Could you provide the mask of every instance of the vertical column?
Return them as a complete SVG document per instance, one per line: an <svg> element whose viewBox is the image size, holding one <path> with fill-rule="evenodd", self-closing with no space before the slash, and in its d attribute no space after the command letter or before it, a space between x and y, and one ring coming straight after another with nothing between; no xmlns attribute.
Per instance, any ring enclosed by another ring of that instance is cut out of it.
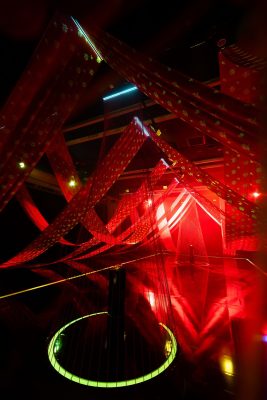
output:
<svg viewBox="0 0 267 400"><path fill-rule="evenodd" d="M124 331L125 327L124 314L125 290L126 274L125 269L121 268L110 270L109 275L109 288L108 311L107 341L108 367L108 376L110 380L121 380L124 376L124 352L125 348L124 343Z"/></svg>

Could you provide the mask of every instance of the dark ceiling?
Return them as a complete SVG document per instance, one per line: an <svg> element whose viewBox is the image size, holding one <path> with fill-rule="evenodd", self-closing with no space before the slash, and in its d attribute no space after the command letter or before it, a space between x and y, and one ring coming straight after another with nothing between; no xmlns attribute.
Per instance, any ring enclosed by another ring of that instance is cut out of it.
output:
<svg viewBox="0 0 267 400"><path fill-rule="evenodd" d="M229 44L236 41L249 9L242 1L184 0L174 1L157 2L150 0L124 1L120 0L70 1L60 1L44 0L37 2L30 0L22 2L18 0L1 1L2 7L0 17L0 41L2 58L1 65L1 104L3 104L25 68L40 39L49 20L56 10L77 18L86 30L92 21L130 45L162 62L204 82L217 82L219 74L217 58L218 46L218 39L225 38ZM167 111L149 101L140 93L128 95L104 106L102 98L106 93L107 86L115 89L125 86L126 82L106 65L102 65L93 81L90 89L66 123L66 138L81 178L85 178L94 168L100 148L100 138L106 133L105 145L108 149L115 139L111 134L115 132L115 136L129 123L133 115L139 114L143 119L157 124L170 142L195 160L220 156L220 148L211 140L204 140L205 147L201 138L192 141L184 136L185 128L184 124L169 116ZM45 156L38 167L46 172L50 172ZM129 106L129 112L116 112ZM79 124L82 121L88 121L82 129ZM192 130L190 136L200 136ZM143 168L149 167L144 164Z"/></svg>
<svg viewBox="0 0 267 400"><path fill-rule="evenodd" d="M209 63L216 46L216 42L220 37L225 37L230 41L234 41L248 9L240 1L182 0L174 2L165 0L163 8L162 3L149 0L124 1L120 0L72 1L60 1L44 0L40 1L28 0L22 2L18 0L1 0L1 6L0 23L2 60L1 65L2 70L1 79L1 101L3 102L23 70L27 64L29 58L41 37L44 30L50 18L56 10L76 17L85 27L92 21L134 47L150 54L168 64L184 70L190 75L194 75L201 80L207 80L217 74L214 62L212 72Z"/></svg>
<svg viewBox="0 0 267 400"><path fill-rule="evenodd" d="M57 11L76 17L84 28L89 27L91 21L140 51L201 81L219 85L219 71L217 57L219 39L225 38L227 43L240 42L247 34L250 18L258 2L235 0L183 0L158 2L150 0L125 1L121 0L67 1L37 0L2 0L0 14L0 33L1 67L0 82L0 105L4 104L26 66L37 45L52 15ZM83 100L76 108L63 128L70 151L82 181L93 171L98 160L100 148L109 149L124 127L128 125L134 115L138 114L145 121L152 122L155 126L160 128L166 140L194 161L211 160L219 160L222 156L222 148L216 141L202 136L192 130L188 134L188 128L183 123L139 92L132 93L104 104L102 97L107 94L106 87L110 86L110 92L129 85L105 64L101 64L100 68ZM29 179L33 196L41 210L45 210L46 216L50 222L65 203L62 197L52 195L60 192L45 155L37 166L37 175ZM116 189L117 193L110 193L119 196L129 187L134 190L146 170L154 166L159 156L155 151L144 147L137 158L131 163ZM10 225L10 213L24 214L14 200L7 208L2 216L3 226ZM29 230L29 224L23 215L23 225ZM43 190L52 192L44 197ZM50 174L44 178L40 171ZM38 233L34 231L33 238Z"/></svg>
<svg viewBox="0 0 267 400"><path fill-rule="evenodd" d="M27 0L22 2L18 0L2 0L0 17L1 68L1 102L3 103L22 72L26 66L30 56L36 47L50 18L57 9L66 14L75 16L85 28L92 21L122 40L161 61L201 80L209 80L218 76L218 69L216 61L216 41L223 37L229 42L235 41L238 35L248 12L248 8L242 1L180 0L175 2L167 0L164 4L150 0L123 1L119 0L71 1ZM103 67L102 75L106 75L108 71ZM110 80L116 82L114 73Z"/></svg>

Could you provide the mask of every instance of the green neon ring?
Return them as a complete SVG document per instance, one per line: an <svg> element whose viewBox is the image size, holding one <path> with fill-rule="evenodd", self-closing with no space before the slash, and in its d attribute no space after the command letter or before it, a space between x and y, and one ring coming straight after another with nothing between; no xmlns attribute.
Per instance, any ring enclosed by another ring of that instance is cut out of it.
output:
<svg viewBox="0 0 267 400"><path fill-rule="evenodd" d="M157 376L167 369L172 362L175 358L177 351L177 343L175 337L172 332L167 326L162 323L159 323L168 333L172 342L172 348L170 353L167 359L161 366L150 373L133 379L121 381L108 382L102 381L96 381L83 378L77 376L73 374L66 370L59 364L54 355L54 349L55 343L59 335L69 326L83 319L98 315L107 314L109 313L105 312L100 312L87 315L74 320L68 323L58 330L52 338L49 344L48 349L48 354L49 360L54 369L60 374L66 378L79 384L93 387L110 388L124 387L138 384L149 380Z"/></svg>

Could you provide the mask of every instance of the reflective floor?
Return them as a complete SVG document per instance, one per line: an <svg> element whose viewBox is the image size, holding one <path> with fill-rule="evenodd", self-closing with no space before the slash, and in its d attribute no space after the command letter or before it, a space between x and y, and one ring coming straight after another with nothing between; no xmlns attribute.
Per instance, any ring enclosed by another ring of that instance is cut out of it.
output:
<svg viewBox="0 0 267 400"><path fill-rule="evenodd" d="M0 328L1 346L0 369L0 390L4 395L43 399L61 397L68 399L104 399L111 398L143 399L147 398L164 399L168 396L177 399L221 399L260 400L266 398L267 348L266 285L266 275L251 261L245 258L195 257L192 261L165 254L144 257L132 262L127 257L110 259L103 257L83 264L79 263L49 266L31 270L22 267L0 272ZM58 337L51 350L66 370L70 370L73 375L97 382L115 382L139 378L138 384L119 388L103 388L86 386L71 380L56 371L49 361L48 348L54 334L71 321L97 312L107 312L104 317L72 325ZM175 358L168 367L143 382L141 378L162 366L173 349L173 343L168 333L160 327L159 322L168 327L176 338L177 348ZM6 295L38 286L40 288L10 296ZM120 264L121 268L106 270L107 266ZM91 273L76 279L65 279L83 274Z"/></svg>

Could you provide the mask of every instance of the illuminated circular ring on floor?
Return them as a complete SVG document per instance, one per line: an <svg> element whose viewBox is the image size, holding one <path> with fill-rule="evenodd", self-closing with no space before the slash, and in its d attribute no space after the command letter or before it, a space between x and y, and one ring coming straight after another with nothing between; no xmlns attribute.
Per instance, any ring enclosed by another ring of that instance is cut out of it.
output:
<svg viewBox="0 0 267 400"><path fill-rule="evenodd" d="M177 343L175 337L172 332L167 326L162 323L159 323L165 330L169 335L172 344L170 353L164 363L160 367L145 375L135 378L127 380L121 381L114 381L110 382L102 381L97 381L83 378L75 375L63 368L59 363L56 358L54 354L56 346L56 342L60 334L62 334L70 325L74 324L83 319L92 317L98 315L109 314L106 312L100 312L87 315L74 320L65 325L55 333L50 342L48 348L48 354L49 360L54 369L60 374L66 378L77 383L84 385L93 387L110 388L124 387L133 385L147 381L157 376L167 369L172 362L175 358L177 351Z"/></svg>

